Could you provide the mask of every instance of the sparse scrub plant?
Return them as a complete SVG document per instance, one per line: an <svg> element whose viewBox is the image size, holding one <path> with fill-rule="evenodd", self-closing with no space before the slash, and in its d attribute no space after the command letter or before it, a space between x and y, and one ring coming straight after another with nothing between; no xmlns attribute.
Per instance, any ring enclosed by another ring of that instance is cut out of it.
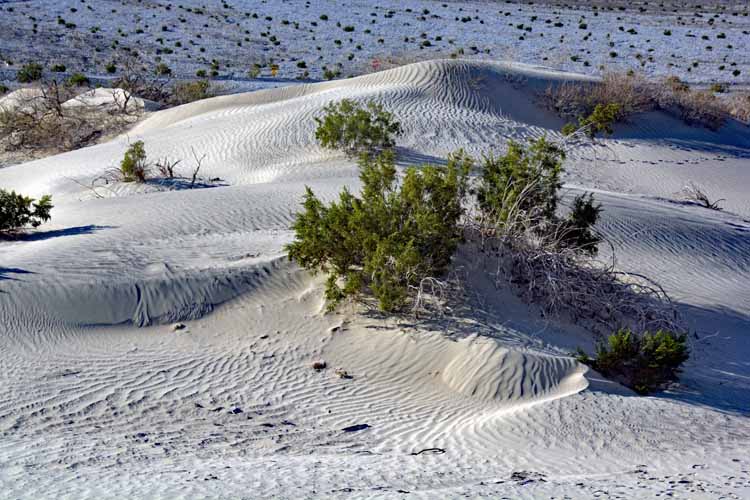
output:
<svg viewBox="0 0 750 500"><path fill-rule="evenodd" d="M563 169L564 150L542 137L527 147L511 141L505 156L485 156L482 174L477 190L477 201L485 219L489 221L501 232L513 232L521 229L513 226L520 222L524 225L534 220L534 232L561 247L573 248L586 253L595 254L600 238L592 232L601 210L591 194L583 194L574 199L571 211L567 218L561 218L556 214L560 198L559 191L562 186L560 179Z"/></svg>
<svg viewBox="0 0 750 500"><path fill-rule="evenodd" d="M128 182L145 182L150 170L143 141L136 141L129 146L124 155L123 159L120 164L119 169L123 181Z"/></svg>
<svg viewBox="0 0 750 500"><path fill-rule="evenodd" d="M16 78L19 83L29 83L40 80L42 77L43 69L41 65L35 62L31 62L23 66L17 73Z"/></svg>
<svg viewBox="0 0 750 500"><path fill-rule="evenodd" d="M631 388L640 394L647 394L664 388L670 382L675 381L682 365L689 357L686 335L666 330L659 330L654 333L648 331L638 334L629 329L620 329L597 346L595 359L591 359L584 354L579 359L603 374Z"/></svg>
<svg viewBox="0 0 750 500"><path fill-rule="evenodd" d="M38 201L32 198L24 196L13 191L8 191L4 189L0 189L0 233L8 233L22 229L28 226L35 228L51 219L50 213L53 206L49 195L42 196Z"/></svg>
<svg viewBox="0 0 750 500"><path fill-rule="evenodd" d="M385 111L381 105L371 101L362 106L349 99L345 99L341 101L329 103L323 110L323 116L314 118L317 125L315 136L323 147L341 150L351 156L369 152L375 152L393 148L395 144L395 138L402 133L401 125L390 112Z"/></svg>
<svg viewBox="0 0 750 500"><path fill-rule="evenodd" d="M73 73L66 81L66 85L74 87L79 87L88 86L90 83L89 79L85 75L81 73Z"/></svg>
<svg viewBox="0 0 750 500"><path fill-rule="evenodd" d="M453 255L463 236L459 222L464 211L462 203L466 190L471 160L461 153L451 156L446 167L427 165L420 168L408 168L399 186L393 151L387 150L376 156L363 154L360 159L361 199L345 189L337 201L325 206L308 187L303 204L304 210L298 213L294 224L295 240L286 247L290 259L313 271L320 271L328 274L325 296L331 309L344 298L370 291L383 311L399 311L416 292L423 279L439 276L447 271Z"/></svg>
<svg viewBox="0 0 750 500"><path fill-rule="evenodd" d="M177 105L184 104L216 96L216 91L210 81L206 79L201 80L176 83L170 90L168 99L170 104Z"/></svg>

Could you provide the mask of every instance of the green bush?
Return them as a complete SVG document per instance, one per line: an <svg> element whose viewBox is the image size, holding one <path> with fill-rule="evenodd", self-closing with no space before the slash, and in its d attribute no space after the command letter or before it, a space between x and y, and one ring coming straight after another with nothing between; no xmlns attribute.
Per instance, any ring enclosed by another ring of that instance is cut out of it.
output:
<svg viewBox="0 0 750 500"><path fill-rule="evenodd" d="M349 155L354 155L388 149L392 148L395 144L394 137L403 133L400 123L394 120L393 115L383 109L381 105L369 101L364 108L351 100L345 99L337 103L329 103L324 109L324 116L314 118L318 126L314 135L323 147L342 150Z"/></svg>
<svg viewBox="0 0 750 500"><path fill-rule="evenodd" d="M570 123L565 124L561 131L563 135L568 136L573 134L579 130L584 131L590 138L594 138L597 134L601 133L609 135L613 133L613 124L621 119L621 106L613 102L608 104L597 104L589 115L580 117L577 125Z"/></svg>
<svg viewBox="0 0 750 500"><path fill-rule="evenodd" d="M557 242L560 246L573 248L589 253L595 253L599 239L592 231L593 225L597 222L601 208L594 202L593 195L585 194L575 197L570 215L563 219L556 214L559 201L559 191L562 186L560 179L563 169L564 151L543 137L525 147L518 143L511 142L505 155L497 157L492 155L485 157L482 174L477 190L477 199L482 213L504 231L525 230L518 225L531 225L534 230Z"/></svg>
<svg viewBox="0 0 750 500"><path fill-rule="evenodd" d="M29 83L40 80L42 77L43 68L40 64L31 62L25 65L18 71L17 76L17 81L21 83Z"/></svg>
<svg viewBox="0 0 750 500"><path fill-rule="evenodd" d="M162 63L157 64L154 70L155 74L158 76L168 76L172 74L172 71L170 67L166 64L162 62Z"/></svg>
<svg viewBox="0 0 750 500"><path fill-rule="evenodd" d="M557 192L562 185L560 178L562 171L562 164L565 154L561 149L542 137L526 148L521 144L511 141L505 154L498 157L491 155L485 157L481 180L477 192L478 203L484 213L490 214L501 223L509 223L514 213L532 214L531 218L549 220L555 216L558 200Z"/></svg>
<svg viewBox="0 0 750 500"><path fill-rule="evenodd" d="M7 93L9 90L9 88L5 85L1 83L0 84L0 95Z"/></svg>
<svg viewBox="0 0 750 500"><path fill-rule="evenodd" d="M85 86L89 85L90 81L84 74L80 73L74 73L68 78L66 82L68 86Z"/></svg>
<svg viewBox="0 0 750 500"><path fill-rule="evenodd" d="M52 72L65 72L66 70L66 66L62 64L55 64L50 68Z"/></svg>
<svg viewBox="0 0 750 500"><path fill-rule="evenodd" d="M294 225L295 241L286 247L290 258L309 270L327 272L326 297L331 309L344 297L356 295L368 290L373 294L383 311L396 311L405 305L412 290L426 277L437 277L445 272L462 237L459 221L463 213L462 203L467 187L467 178L473 161L462 153L450 156L446 167L428 165L418 168L408 168L399 187L393 151L385 151L376 157L363 154L360 159L361 199L345 189L337 201L325 206L308 187L303 204L304 210L297 214Z"/></svg>
<svg viewBox="0 0 750 500"><path fill-rule="evenodd" d="M148 174L148 167L147 158L143 141L136 141L127 148L123 159L120 164L120 171L123 181L128 182L145 182Z"/></svg>
<svg viewBox="0 0 750 500"><path fill-rule="evenodd" d="M648 332L638 335L628 329L622 329L609 337L608 342L597 345L596 359L592 360L584 355L578 358L604 375L610 377L642 394L647 394L665 387L670 382L676 380L681 366L689 357L689 351L684 334L679 335L668 331L660 330L653 334Z"/></svg>
<svg viewBox="0 0 750 500"><path fill-rule="evenodd" d="M35 228L51 219L50 213L53 206L49 195L42 196L37 202L32 198L24 196L13 191L7 191L0 188L0 233L10 232L30 226Z"/></svg>

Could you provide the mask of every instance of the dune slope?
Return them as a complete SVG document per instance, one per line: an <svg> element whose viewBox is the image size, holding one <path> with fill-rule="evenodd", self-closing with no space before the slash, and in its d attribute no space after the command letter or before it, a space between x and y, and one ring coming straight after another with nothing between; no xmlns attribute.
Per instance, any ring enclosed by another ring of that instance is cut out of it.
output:
<svg viewBox="0 0 750 500"><path fill-rule="evenodd" d="M749 129L733 122L718 132L690 128L661 113L641 116L609 138L573 151L566 165L570 193L594 189L605 210L601 228L614 245L619 267L654 277L665 286L696 333L691 360L679 387L656 397L639 397L577 364L568 354L578 345L591 348L593 337L581 328L548 322L509 294L482 287L463 313L436 323L366 314L353 306L324 315L321 281L286 261L282 246L293 238L289 228L306 184L328 200L344 186L358 187L356 164L315 144L313 118L331 99L375 99L397 115L405 130L398 152L402 165L437 162L459 147L475 155L515 141L556 134L563 121L539 107L534 93L555 82L588 78L518 64L435 61L345 80L215 98L155 113L126 135L112 142L0 170L0 186L36 196L51 192L56 206L52 222L18 239L0 244L0 497L280 497L285 498L412 497L419 498L488 497L537 498L541 496L648 498L668 493L699 498L749 494L747 447L750 443L750 349L746 340L750 327L750 204L747 194L750 141ZM117 165L129 141L143 140L150 158L181 159L188 173L194 153L205 156L200 175L213 180L191 190L183 183L111 184L93 191L85 186ZM727 199L724 213L670 201L688 179L703 185L714 197ZM326 370L312 370L311 363L326 360Z"/></svg>

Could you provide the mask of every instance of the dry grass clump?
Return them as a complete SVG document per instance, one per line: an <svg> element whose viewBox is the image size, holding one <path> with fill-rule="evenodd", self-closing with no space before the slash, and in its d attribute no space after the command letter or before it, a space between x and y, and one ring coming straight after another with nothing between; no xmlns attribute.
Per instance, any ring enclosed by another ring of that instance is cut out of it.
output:
<svg viewBox="0 0 750 500"><path fill-rule="evenodd" d="M213 97L217 95L217 87L207 80L199 80L195 81L178 82L171 86L167 100L170 105L179 105Z"/></svg>
<svg viewBox="0 0 750 500"><path fill-rule="evenodd" d="M730 115L736 119L747 124L750 124L750 92L740 92L730 96L723 102Z"/></svg>
<svg viewBox="0 0 750 500"><path fill-rule="evenodd" d="M608 73L603 76L601 81L588 83L568 82L548 87L542 96L543 104L565 118L578 118L589 116L598 105L615 104L620 108L615 118L617 122L623 122L638 113L654 110L662 110L680 118L689 125L706 127L712 130L718 130L730 116L747 122L750 118L750 99L739 97L720 99L712 91L694 90L678 78L673 76L658 82L648 81L640 75L631 73Z"/></svg>
<svg viewBox="0 0 750 500"><path fill-rule="evenodd" d="M714 93L707 91L690 89L687 85L672 77L659 84L652 85L652 98L659 108L677 116L689 125L703 126L712 130L717 130L724 124L730 115L724 104Z"/></svg>
<svg viewBox="0 0 750 500"><path fill-rule="evenodd" d="M638 75L632 75L616 73L605 74L600 82L565 82L561 84L548 87L543 95L543 103L564 118L577 118L590 115L598 105L616 104L619 109L616 118L618 122L627 120L631 115L653 109L654 105L648 90L648 85L644 78Z"/></svg>

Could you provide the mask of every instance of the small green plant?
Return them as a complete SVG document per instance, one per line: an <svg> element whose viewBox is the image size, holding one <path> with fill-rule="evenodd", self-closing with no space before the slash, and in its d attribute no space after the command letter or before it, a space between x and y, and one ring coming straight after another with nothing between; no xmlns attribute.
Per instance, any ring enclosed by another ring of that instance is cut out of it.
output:
<svg viewBox="0 0 750 500"><path fill-rule="evenodd" d="M149 166L148 168L147 157L143 141L136 141L130 145L126 151L123 159L120 164L120 171L123 181L128 182L145 182L148 175Z"/></svg>
<svg viewBox="0 0 750 500"><path fill-rule="evenodd" d="M258 78L260 76L261 70L261 66L256 63L252 65L252 66L248 71L248 77L252 79Z"/></svg>
<svg viewBox="0 0 750 500"><path fill-rule="evenodd" d="M349 155L355 155L367 152L374 152L392 148L395 144L395 137L403 133L400 123L395 120L392 114L384 110L382 106L370 101L363 107L351 100L345 99L341 101L329 103L323 110L323 116L314 118L317 124L315 136L323 147L342 150Z"/></svg>
<svg viewBox="0 0 750 500"><path fill-rule="evenodd" d="M310 270L328 274L325 295L331 309L344 298L370 291L383 311L397 311L403 307L424 278L437 277L445 272L462 237L459 221L464 211L462 204L472 160L462 153L450 156L446 166L426 165L420 168L409 168L398 186L393 151L385 151L376 157L364 154L360 158L361 199L346 189L340 193L339 200L326 206L307 188L302 212L298 213L294 224L295 240L286 247L290 259Z"/></svg>
<svg viewBox="0 0 750 500"><path fill-rule="evenodd" d="M78 87L85 86L89 85L90 81L84 74L80 73L74 73L66 80L66 84L71 87Z"/></svg>
<svg viewBox="0 0 750 500"><path fill-rule="evenodd" d="M16 77L18 82L23 83L29 83L40 80L42 77L43 68L40 64L32 62L25 65L19 70Z"/></svg>
<svg viewBox="0 0 750 500"><path fill-rule="evenodd" d="M66 70L66 66L63 64L55 64L50 68L52 72L65 72Z"/></svg>
<svg viewBox="0 0 750 500"><path fill-rule="evenodd" d="M157 76L168 76L172 74L172 71L167 64L163 63L158 63L160 64L157 64L154 71Z"/></svg>
<svg viewBox="0 0 750 500"><path fill-rule="evenodd" d="M32 198L24 196L13 191L8 191L0 188L0 233L13 232L28 226L35 228L51 219L50 213L53 206L49 195L42 196L37 202Z"/></svg>
<svg viewBox="0 0 750 500"><path fill-rule="evenodd" d="M603 374L616 380L633 389L640 394L647 394L663 388L670 382L676 380L682 365L689 357L686 335L660 330L653 334L647 331L640 336L628 329L621 329L609 337L606 343L600 343L597 347L595 360L583 355L578 358Z"/></svg>
<svg viewBox="0 0 750 500"><path fill-rule="evenodd" d="M114 74L117 70L117 67L115 63L114 62L110 62L105 66L105 70L110 74Z"/></svg>

